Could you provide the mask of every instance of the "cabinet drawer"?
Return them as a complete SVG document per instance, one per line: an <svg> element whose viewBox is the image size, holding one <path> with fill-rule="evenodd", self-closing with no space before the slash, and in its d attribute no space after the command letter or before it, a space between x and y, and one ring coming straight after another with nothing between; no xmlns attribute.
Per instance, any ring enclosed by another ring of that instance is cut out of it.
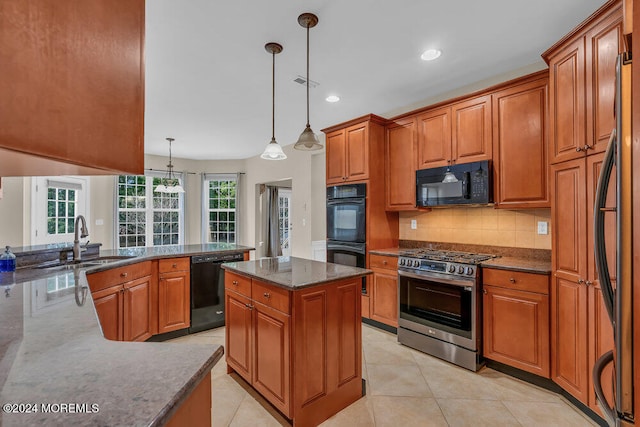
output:
<svg viewBox="0 0 640 427"><path fill-rule="evenodd" d="M377 268L397 270L398 257L392 256L387 256L371 254L370 257L369 264L370 264L369 268Z"/></svg>
<svg viewBox="0 0 640 427"><path fill-rule="evenodd" d="M158 264L159 266L159 274L179 271L188 271L190 268L190 257L182 257L178 258L160 259Z"/></svg>
<svg viewBox="0 0 640 427"><path fill-rule="evenodd" d="M507 270L483 268L483 284L506 288L534 292L547 295L549 294L549 276L544 274L536 274Z"/></svg>
<svg viewBox="0 0 640 427"><path fill-rule="evenodd" d="M251 279L247 277L226 271L225 274L225 288L239 293L250 298L251 298Z"/></svg>
<svg viewBox="0 0 640 427"><path fill-rule="evenodd" d="M115 268L87 275L87 278L91 291L94 292L119 284L131 281L143 277L151 275L151 260Z"/></svg>
<svg viewBox="0 0 640 427"><path fill-rule="evenodd" d="M252 283L252 299L267 306L288 314L290 313L290 294L287 290L254 280Z"/></svg>

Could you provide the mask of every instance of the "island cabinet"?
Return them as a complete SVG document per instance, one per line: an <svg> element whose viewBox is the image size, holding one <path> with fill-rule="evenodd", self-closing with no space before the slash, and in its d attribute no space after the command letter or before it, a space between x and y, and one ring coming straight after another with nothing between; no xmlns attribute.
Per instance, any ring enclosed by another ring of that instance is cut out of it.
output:
<svg viewBox="0 0 640 427"><path fill-rule="evenodd" d="M142 174L144 166L144 66L145 0L96 0L71 4L52 0L3 0L0 16L0 61L2 68L0 114L0 169L4 176L31 176L77 174L91 175L113 173Z"/></svg>
<svg viewBox="0 0 640 427"><path fill-rule="evenodd" d="M485 358L500 362L546 378L550 378L550 338L549 275L487 268L483 268L483 354Z"/></svg>
<svg viewBox="0 0 640 427"><path fill-rule="evenodd" d="M225 274L226 307L225 314L226 328L225 347L228 372L236 372L297 426L310 426L317 425L362 396L361 367L361 336L360 303L361 278L348 279L291 290L227 270Z"/></svg>
<svg viewBox="0 0 640 427"><path fill-rule="evenodd" d="M622 15L622 1L609 1L576 29L544 53L543 57L549 66L550 98L549 106L550 120L550 163L556 163L602 152L606 149L610 134L615 125L613 111L615 88L615 64L617 55L624 50Z"/></svg>
<svg viewBox="0 0 640 427"><path fill-rule="evenodd" d="M323 130L326 135L326 172L327 184L339 184L356 181L368 180L370 176L371 162L379 163L383 160L378 158L382 152L383 130L381 123L385 120L373 115L369 115L352 121L345 125Z"/></svg>
<svg viewBox="0 0 640 427"><path fill-rule="evenodd" d="M181 427L185 426L194 427L209 427L212 425L211 420L212 395L211 382L211 373L209 372L201 381L171 417L166 424L167 427Z"/></svg>
<svg viewBox="0 0 640 427"><path fill-rule="evenodd" d="M190 327L190 257L181 257L179 258L159 259L158 264L158 333L164 333Z"/></svg>
<svg viewBox="0 0 640 427"><path fill-rule="evenodd" d="M548 72L544 71L526 78L519 83L493 93L493 142L494 198L495 208L533 208L550 207L547 153L548 149L547 138L548 130L547 109Z"/></svg>
<svg viewBox="0 0 640 427"><path fill-rule="evenodd" d="M397 268L398 258L394 256L389 256L370 254L370 269L373 271L370 298L369 317L373 320L383 323L396 328L398 327L398 275Z"/></svg>
<svg viewBox="0 0 640 427"><path fill-rule="evenodd" d="M154 286L151 261L143 262L86 275L91 290L95 308L101 325L104 337L111 340L132 341L144 341L152 336L152 294Z"/></svg>

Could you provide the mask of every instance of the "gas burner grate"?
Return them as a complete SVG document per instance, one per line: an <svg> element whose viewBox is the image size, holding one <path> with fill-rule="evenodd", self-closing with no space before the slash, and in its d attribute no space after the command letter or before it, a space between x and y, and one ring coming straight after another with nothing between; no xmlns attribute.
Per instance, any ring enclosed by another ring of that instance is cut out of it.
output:
<svg viewBox="0 0 640 427"><path fill-rule="evenodd" d="M440 250L424 248L404 251L401 256L437 261L452 262L470 264L477 264L483 261L497 257L496 255L472 253L456 251Z"/></svg>

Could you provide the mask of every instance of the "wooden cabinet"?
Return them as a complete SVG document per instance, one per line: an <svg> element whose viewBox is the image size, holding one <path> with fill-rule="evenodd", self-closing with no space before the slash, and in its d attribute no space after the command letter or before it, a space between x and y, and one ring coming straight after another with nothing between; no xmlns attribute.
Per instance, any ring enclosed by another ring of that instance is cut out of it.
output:
<svg viewBox="0 0 640 427"><path fill-rule="evenodd" d="M363 180L369 179L370 148L370 138L374 135L370 135L370 120L365 120L337 130L326 133L326 168L327 184L339 184L347 182Z"/></svg>
<svg viewBox="0 0 640 427"><path fill-rule="evenodd" d="M374 272L371 283L372 283L370 294L370 318L393 327L398 327L398 281L397 264L398 258L393 256L386 256L370 254L370 268Z"/></svg>
<svg viewBox="0 0 640 427"><path fill-rule="evenodd" d="M554 274L551 297L552 353L552 379L577 398L597 410L592 386L591 371L597 357L612 348L612 328L603 309L593 254L592 226L593 222L592 214L596 184L603 155L600 154L553 165L551 175L553 184L552 189L552 266ZM609 240L607 248L609 259L613 259L615 247L613 240L615 223L613 216L606 214L606 235ZM613 185L609 188L607 203L611 203L615 189Z"/></svg>
<svg viewBox="0 0 640 427"><path fill-rule="evenodd" d="M145 0L116 1L100 0L64 6L54 0L9 0L4 2L0 16L0 61L3 65L0 92L3 100L0 104L0 169L5 176L123 173L142 174L144 165L144 54Z"/></svg>
<svg viewBox="0 0 640 427"><path fill-rule="evenodd" d="M621 2L609 2L571 34L543 54L549 66L550 159L551 164L582 157L604 151L615 122L613 111L615 88L615 63L617 55L623 51L622 16Z"/></svg>
<svg viewBox="0 0 640 427"><path fill-rule="evenodd" d="M180 258L161 259L158 263L159 278L158 287L158 333L164 333L190 327L190 257L182 257Z"/></svg>
<svg viewBox="0 0 640 427"><path fill-rule="evenodd" d="M169 420L166 425L168 427L180 427L184 426L195 427L211 427L211 408L212 404L211 385L211 373L209 372L200 382Z"/></svg>
<svg viewBox="0 0 640 427"><path fill-rule="evenodd" d="M225 353L229 372L237 372L283 414L293 420L293 425L317 425L361 396L362 389L361 376L361 323L360 308L361 277L309 287L292 291L227 271L225 275L226 307L225 313L226 329Z"/></svg>
<svg viewBox="0 0 640 427"><path fill-rule="evenodd" d="M484 357L527 371L546 378L550 378L549 279L548 275L484 268L483 273L483 349Z"/></svg>
<svg viewBox="0 0 640 427"><path fill-rule="evenodd" d="M416 142L416 121L413 117L396 121L386 126L385 150L386 188L386 210L390 211L397 210L409 210L416 209L416 195L415 191L416 179L416 157L418 153Z"/></svg>
<svg viewBox="0 0 640 427"><path fill-rule="evenodd" d="M431 167L447 165L452 157L451 150L451 108L448 106L442 108L438 108L426 112L417 116L418 138L418 146L417 169L423 169Z"/></svg>
<svg viewBox="0 0 640 427"><path fill-rule="evenodd" d="M136 341L144 341L152 336L152 297L153 281L150 261L139 263L87 275L88 281L104 337L111 340Z"/></svg>
<svg viewBox="0 0 640 427"><path fill-rule="evenodd" d="M548 83L547 72L537 73L533 79L497 92L493 93L493 140L494 196L495 208L529 208L550 207L547 152L547 99Z"/></svg>
<svg viewBox="0 0 640 427"><path fill-rule="evenodd" d="M492 159L492 128L491 95L484 95L455 104L451 108L452 114L451 149L451 163L466 163Z"/></svg>

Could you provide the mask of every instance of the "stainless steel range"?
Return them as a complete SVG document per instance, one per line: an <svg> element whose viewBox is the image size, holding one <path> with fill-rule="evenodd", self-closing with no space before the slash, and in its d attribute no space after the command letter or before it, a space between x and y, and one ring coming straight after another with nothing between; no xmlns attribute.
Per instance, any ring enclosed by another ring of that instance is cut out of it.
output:
<svg viewBox="0 0 640 427"><path fill-rule="evenodd" d="M399 315L398 342L471 370L476 371L481 367L482 342L481 327L480 269L478 263L494 257L493 255L425 249L415 249L401 254L398 265L399 285Z"/></svg>

